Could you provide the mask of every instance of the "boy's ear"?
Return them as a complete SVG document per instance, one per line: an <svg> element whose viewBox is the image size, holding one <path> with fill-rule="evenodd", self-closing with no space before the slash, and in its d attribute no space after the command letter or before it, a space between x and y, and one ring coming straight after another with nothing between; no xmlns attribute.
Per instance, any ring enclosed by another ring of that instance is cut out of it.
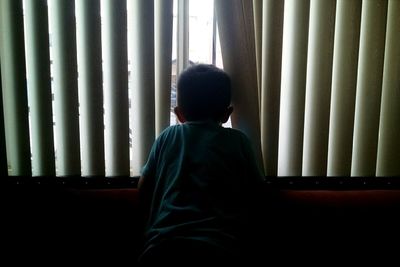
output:
<svg viewBox="0 0 400 267"><path fill-rule="evenodd" d="M222 123L226 123L228 120L233 111L233 107L231 106L229 106L225 111L222 117L221 121Z"/></svg>
<svg viewBox="0 0 400 267"><path fill-rule="evenodd" d="M174 113L175 113L179 121L179 122L183 123L187 121L186 120L183 114L181 108L180 110L179 106L176 106L174 109Z"/></svg>

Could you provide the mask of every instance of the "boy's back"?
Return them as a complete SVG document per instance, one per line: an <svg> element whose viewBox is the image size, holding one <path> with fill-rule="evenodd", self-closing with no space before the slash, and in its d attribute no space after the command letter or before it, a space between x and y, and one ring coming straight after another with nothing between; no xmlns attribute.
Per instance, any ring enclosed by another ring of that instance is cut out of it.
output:
<svg viewBox="0 0 400 267"><path fill-rule="evenodd" d="M239 249L243 240L242 233L247 227L249 218L247 213L250 197L261 184L261 175L256 165L253 153L247 137L242 133L236 130L222 127L211 121L206 122L188 122L184 124L173 126L164 131L154 144L147 163L143 169L142 175L147 178L147 184L153 188L150 213L145 234L148 248L162 244L165 240L176 239L194 240L204 242L222 252L232 253Z"/></svg>

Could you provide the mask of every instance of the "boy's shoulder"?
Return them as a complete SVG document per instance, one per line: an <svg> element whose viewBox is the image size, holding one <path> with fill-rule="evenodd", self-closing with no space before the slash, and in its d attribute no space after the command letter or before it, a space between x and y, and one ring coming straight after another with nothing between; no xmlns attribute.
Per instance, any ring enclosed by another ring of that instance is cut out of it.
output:
<svg viewBox="0 0 400 267"><path fill-rule="evenodd" d="M169 134L175 132L179 129L181 125L179 124L175 124L177 125L172 125L167 127L159 134L158 138L160 138Z"/></svg>
<svg viewBox="0 0 400 267"><path fill-rule="evenodd" d="M223 132L224 131L228 134L237 138L247 141L249 141L249 139L247 135L242 131L238 129L232 128L228 128L220 127L223 128Z"/></svg>
<svg viewBox="0 0 400 267"><path fill-rule="evenodd" d="M172 125L168 127L162 131L157 139L164 140L179 133L184 135L190 132L195 132L199 131L206 132L219 132L221 138L232 138L237 141L241 141L248 142L250 141L245 133L238 129L220 126L221 125L213 125L202 123L190 122L192 123L187 123ZM189 129L191 131L185 131Z"/></svg>

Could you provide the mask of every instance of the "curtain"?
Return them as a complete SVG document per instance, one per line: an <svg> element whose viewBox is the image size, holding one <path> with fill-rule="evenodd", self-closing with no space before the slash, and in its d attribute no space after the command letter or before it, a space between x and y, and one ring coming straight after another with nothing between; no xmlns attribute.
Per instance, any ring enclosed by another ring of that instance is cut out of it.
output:
<svg viewBox="0 0 400 267"><path fill-rule="evenodd" d="M232 102L234 111L231 117L232 127L241 129L253 142L253 147L260 166L262 161L261 150L260 128L259 107L259 101L257 79L254 33L254 25L253 16L245 16L253 13L252 1L228 0L214 1L216 10L218 28L220 36L221 50L223 59L224 69L230 76L232 81Z"/></svg>

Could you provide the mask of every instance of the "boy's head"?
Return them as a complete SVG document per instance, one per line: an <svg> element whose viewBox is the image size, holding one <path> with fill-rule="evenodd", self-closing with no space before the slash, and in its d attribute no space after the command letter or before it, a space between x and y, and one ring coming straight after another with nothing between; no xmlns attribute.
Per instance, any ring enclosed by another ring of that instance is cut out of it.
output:
<svg viewBox="0 0 400 267"><path fill-rule="evenodd" d="M177 102L178 106L175 109L179 119L181 122L188 121L192 121L213 120L217 122L226 122L232 110L230 106L231 98L231 86L230 77L223 71L213 65L197 64L187 68L186 70L182 72L178 80L177 87Z"/></svg>

